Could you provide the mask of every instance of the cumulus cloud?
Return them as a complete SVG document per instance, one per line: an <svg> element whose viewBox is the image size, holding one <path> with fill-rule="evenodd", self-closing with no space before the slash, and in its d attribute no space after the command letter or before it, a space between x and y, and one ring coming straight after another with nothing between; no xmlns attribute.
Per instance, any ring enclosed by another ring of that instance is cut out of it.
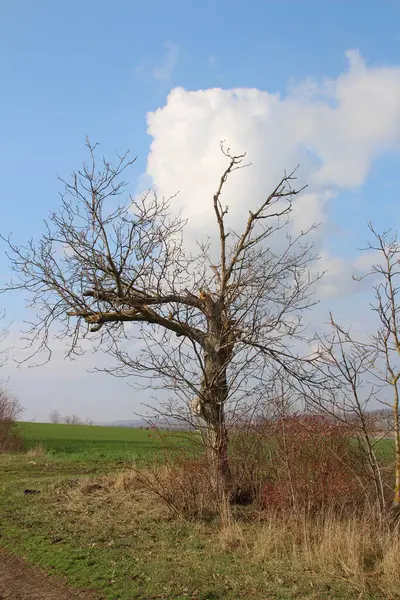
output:
<svg viewBox="0 0 400 600"><path fill-rule="evenodd" d="M247 88L225 90L217 88L194 91L176 88L171 91L164 106L148 115L148 132L153 138L147 164L147 173L159 194L169 196L180 190L175 204L189 220L190 235L199 237L215 232L211 198L227 159L220 153L220 141L224 139L235 154L246 152L251 167L234 173L225 191L224 201L229 205L229 217L232 228L238 226L250 207L256 206L281 177L284 169L290 170L300 164L298 185L309 184L306 192L296 200L293 215L293 226L296 231L304 230L315 222L329 225L329 205L341 191L357 188L365 182L372 163L382 153L400 148L400 66L368 66L356 50L347 51L348 66L345 72L335 79L317 82L310 79L290 88L285 95ZM337 294L337 283L347 266L323 250L320 268L330 268L332 280L330 293ZM324 230L322 226L319 243L322 250Z"/></svg>

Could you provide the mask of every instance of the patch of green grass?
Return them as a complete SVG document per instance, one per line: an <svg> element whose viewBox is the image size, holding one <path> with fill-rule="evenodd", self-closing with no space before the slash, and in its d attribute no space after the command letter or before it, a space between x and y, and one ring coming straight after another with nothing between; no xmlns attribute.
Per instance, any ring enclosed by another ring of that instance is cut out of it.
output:
<svg viewBox="0 0 400 600"><path fill-rule="evenodd" d="M394 440L392 439L386 438L388 439L380 439L377 445L377 455L383 458L392 458L394 457L395 447Z"/></svg>
<svg viewBox="0 0 400 600"><path fill-rule="evenodd" d="M148 439L149 431L140 428L120 427L110 427L91 425L74 425L49 423L19 422L17 426L21 434L26 442L39 442L43 443L54 440L74 441L83 443L87 440L105 442L113 441L120 442L142 442Z"/></svg>

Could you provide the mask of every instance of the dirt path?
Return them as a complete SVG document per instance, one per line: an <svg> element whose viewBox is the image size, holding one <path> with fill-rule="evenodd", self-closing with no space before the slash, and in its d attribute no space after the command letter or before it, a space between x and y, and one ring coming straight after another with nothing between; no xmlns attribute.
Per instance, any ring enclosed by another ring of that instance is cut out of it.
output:
<svg viewBox="0 0 400 600"><path fill-rule="evenodd" d="M101 600L101 596L95 593L90 593L89 591L75 590L70 589L62 582L25 563L22 559L12 556L0 549L0 600Z"/></svg>

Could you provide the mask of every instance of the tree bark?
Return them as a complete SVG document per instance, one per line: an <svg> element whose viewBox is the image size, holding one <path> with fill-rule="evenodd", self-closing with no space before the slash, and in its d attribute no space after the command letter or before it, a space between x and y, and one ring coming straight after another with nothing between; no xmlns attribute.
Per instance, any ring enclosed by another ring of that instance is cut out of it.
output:
<svg viewBox="0 0 400 600"><path fill-rule="evenodd" d="M213 486L218 490L222 492L228 492L230 487L231 479L231 473L228 455L228 434L224 419L223 411L216 407L215 415L212 422L207 423L207 450L209 454L212 472L212 478Z"/></svg>
<svg viewBox="0 0 400 600"><path fill-rule="evenodd" d="M393 509L397 514L400 510L400 434L399 411L399 393L398 388L396 383L394 387L395 397L393 408L394 429L395 439L395 485L393 505Z"/></svg>
<svg viewBox="0 0 400 600"><path fill-rule="evenodd" d="M225 407L229 392L227 380L227 367L229 360L227 353L232 352L231 346L221 341L219 322L213 322L215 330L211 332L210 341L207 346L204 358L204 374L202 385L201 403L202 407L202 416L206 424L205 440L211 463L213 485L220 492L225 494L229 492L231 480L231 473L228 454L228 432L225 419Z"/></svg>

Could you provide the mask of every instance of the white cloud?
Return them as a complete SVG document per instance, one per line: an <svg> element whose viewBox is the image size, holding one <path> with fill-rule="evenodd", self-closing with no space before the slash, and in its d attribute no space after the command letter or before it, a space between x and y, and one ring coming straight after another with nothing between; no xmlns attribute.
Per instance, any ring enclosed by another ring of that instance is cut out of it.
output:
<svg viewBox="0 0 400 600"><path fill-rule="evenodd" d="M152 72L155 79L161 83L165 84L169 84L171 82L172 76L178 60L179 54L179 47L171 42L168 42L165 44L166 52L161 62L161 63L158 67L154 68Z"/></svg>
<svg viewBox="0 0 400 600"><path fill-rule="evenodd" d="M384 258L382 254L379 250L367 250L360 253L355 260L354 264L357 270L357 276L359 277L365 275L370 272L372 267L375 265L384 265ZM369 237L372 237L371 233Z"/></svg>
<svg viewBox="0 0 400 600"><path fill-rule="evenodd" d="M331 256L326 252L322 250L320 259L315 266L317 271L321 272L326 270L326 274L319 283L317 295L322 300L341 297L345 297L353 293L371 291L373 286L380 279L379 275L375 273L370 274L372 266L383 264L383 259L382 255L379 251L371 250L360 253L350 260L345 261L342 259ZM369 309L369 300L367 303Z"/></svg>
<svg viewBox="0 0 400 600"><path fill-rule="evenodd" d="M173 73L179 58L179 47L175 44L171 42L166 42L164 46L165 48L165 52L159 64L155 66L151 64L150 58L144 58L137 64L133 68L133 73L135 77L142 79L150 78L155 80L159 83L167 86L171 84Z"/></svg>
<svg viewBox="0 0 400 600"><path fill-rule="evenodd" d="M369 283L356 281L353 276L360 274L356 264L357 260L344 261L343 259L332 256L327 252L322 249L319 260L315 264L313 270L320 273L325 272L324 277L318 282L317 291L317 299L324 300L345 296L356 292L360 292L369 287Z"/></svg>
<svg viewBox="0 0 400 600"><path fill-rule="evenodd" d="M252 167L234 173L225 191L223 202L229 205L230 226L239 225L249 208L257 204L280 178L285 168L289 170L300 164L298 185L308 182L309 188L296 202L293 215L295 230L305 229L315 221L328 225L328 205L340 191L360 186L366 179L373 160L383 152L400 147L400 66L367 67L358 51L347 51L348 69L336 79L319 83L309 79L290 89L285 96L250 88L223 90L218 88L193 91L177 88L172 90L164 107L148 114L148 133L153 137L146 170L159 194L169 196L180 190L175 206L181 208L190 221L189 228L192 236L202 237L204 233L212 234L215 229L211 198L227 160L220 153L219 142L224 139L234 153L246 152ZM337 280L348 267L339 260L324 253L323 258L333 272L333 279ZM323 246L324 227L321 227L319 243Z"/></svg>

